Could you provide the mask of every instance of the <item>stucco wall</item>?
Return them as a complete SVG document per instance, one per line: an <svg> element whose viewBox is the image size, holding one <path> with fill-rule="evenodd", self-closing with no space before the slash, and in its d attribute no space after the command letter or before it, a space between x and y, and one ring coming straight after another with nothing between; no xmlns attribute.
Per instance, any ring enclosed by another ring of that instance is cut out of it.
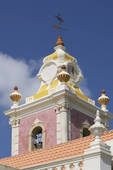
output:
<svg viewBox="0 0 113 170"><path fill-rule="evenodd" d="M29 134L30 130L32 127L32 125L36 119L39 119L42 123L45 129L45 145L46 147L51 146L56 144L56 114L54 110L55 109L50 109L45 111L44 111L33 115L22 119L20 120L19 133L19 154L26 152L30 151L29 150L28 147L29 149Z"/></svg>
<svg viewBox="0 0 113 170"><path fill-rule="evenodd" d="M71 138L72 140L80 137L80 130L84 121L87 120L89 120L87 121L91 124L93 124L93 119L90 117L76 110L72 109L71 112Z"/></svg>
<svg viewBox="0 0 113 170"><path fill-rule="evenodd" d="M15 168L9 167L4 165L0 165L0 170L18 170Z"/></svg>

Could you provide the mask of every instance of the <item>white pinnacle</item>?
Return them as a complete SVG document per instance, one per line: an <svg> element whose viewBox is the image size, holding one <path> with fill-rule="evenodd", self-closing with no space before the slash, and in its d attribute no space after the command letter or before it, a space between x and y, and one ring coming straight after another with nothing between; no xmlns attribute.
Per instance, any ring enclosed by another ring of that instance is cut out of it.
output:
<svg viewBox="0 0 113 170"><path fill-rule="evenodd" d="M95 141L101 141L101 139L100 139L102 134L103 134L106 129L105 127L101 122L100 114L99 110L97 110L96 115L96 117L94 121L95 122L90 128L91 133L95 136Z"/></svg>

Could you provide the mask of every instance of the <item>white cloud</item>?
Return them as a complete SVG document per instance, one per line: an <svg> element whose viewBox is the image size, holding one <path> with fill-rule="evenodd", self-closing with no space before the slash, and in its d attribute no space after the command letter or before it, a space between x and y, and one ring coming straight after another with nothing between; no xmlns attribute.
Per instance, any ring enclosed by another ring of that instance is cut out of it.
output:
<svg viewBox="0 0 113 170"><path fill-rule="evenodd" d="M87 79L86 78L82 78L84 79L80 82L80 88L82 91L86 96L91 98L92 94L91 96L91 92L88 87Z"/></svg>
<svg viewBox="0 0 113 170"><path fill-rule="evenodd" d="M25 97L30 96L36 93L38 90L40 83L35 74L35 77L32 76L33 72L37 73L37 72L41 65L41 60L39 59L38 61L32 60L31 60L27 63L23 60L14 59L14 58L5 54L1 53L0 54L0 106L3 106L7 108L12 105L11 101L9 97L10 94L13 90L13 88L16 84L19 88L19 91L22 95L22 100L23 104L25 101ZM88 90L87 80L84 78L82 82L80 83L80 87L83 92L86 96L91 97L91 93L89 89Z"/></svg>
<svg viewBox="0 0 113 170"><path fill-rule="evenodd" d="M40 64L40 60L39 62L37 61L30 60L28 64L24 61L15 59L12 57L2 53L0 53L0 106L9 107L10 104L11 106L11 102L9 98L9 95L12 91L14 86L16 85L19 87L19 91L22 95L22 101L26 100L25 99L25 97L30 96L37 92L40 83L38 79L37 78L32 76L33 71L36 71L36 68L39 68ZM36 64L33 64L34 63Z"/></svg>

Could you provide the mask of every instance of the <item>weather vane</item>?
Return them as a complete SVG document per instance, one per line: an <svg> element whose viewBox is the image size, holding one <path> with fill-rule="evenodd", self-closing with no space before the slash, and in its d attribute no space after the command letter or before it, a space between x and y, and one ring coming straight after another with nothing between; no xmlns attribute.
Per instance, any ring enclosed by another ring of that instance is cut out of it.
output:
<svg viewBox="0 0 113 170"><path fill-rule="evenodd" d="M62 14L59 14L55 16L58 22L58 24L54 24L53 27L54 28L58 30L60 30L58 32L60 36L61 32L61 31L65 31L67 29L62 28L61 25L64 21L64 20L61 15Z"/></svg>

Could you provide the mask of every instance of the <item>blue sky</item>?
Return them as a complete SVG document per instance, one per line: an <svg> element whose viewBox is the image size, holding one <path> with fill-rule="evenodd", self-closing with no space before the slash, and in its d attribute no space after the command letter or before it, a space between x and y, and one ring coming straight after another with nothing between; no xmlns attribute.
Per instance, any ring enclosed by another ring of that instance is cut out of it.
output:
<svg viewBox="0 0 113 170"><path fill-rule="evenodd" d="M53 24L56 24L56 20L55 15L61 13L65 21L63 26L68 29L64 33L63 31L62 35L65 45L67 48L67 52L76 57L77 56L78 63L82 71L85 78L84 84L84 88L90 92L91 97L96 101L99 96L102 89L106 90L107 94L110 98L110 102L108 106L110 112L113 112L113 78L112 74L113 70L113 1L111 0L70 0L56 0L27 0L21 1L9 0L0 1L0 134L1 138L0 147L0 158L5 157L10 155L11 135L11 129L8 123L8 118L2 113L7 109L9 109L11 104L8 96L12 89L15 84L16 84L20 87L20 91L23 96L23 101L25 96L30 95L37 91L39 86L39 82L35 76L39 69L42 61L43 57L53 52L53 48L55 44L57 37L57 32L52 27ZM113 124L111 121L111 128L113 128Z"/></svg>

